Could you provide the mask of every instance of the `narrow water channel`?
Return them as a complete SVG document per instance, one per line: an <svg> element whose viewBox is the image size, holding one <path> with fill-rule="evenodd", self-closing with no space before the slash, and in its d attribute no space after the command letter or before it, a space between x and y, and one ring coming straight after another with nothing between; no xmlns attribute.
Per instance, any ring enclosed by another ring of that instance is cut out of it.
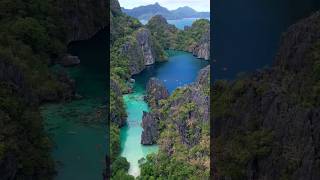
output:
<svg viewBox="0 0 320 180"><path fill-rule="evenodd" d="M45 120L47 130L55 144L52 154L56 162L56 167L57 173L56 180L67 180L71 179L82 180L98 180L102 179L102 173L105 166L105 157L107 149L106 141L107 130L105 121L107 116L103 116L105 106L107 78L106 76L107 60L107 39L106 35L107 31L102 31L91 39L86 41L73 42L69 47L69 52L79 57L81 61L80 65L72 68L67 68L68 73L76 82L76 90L83 98L80 100L76 100L67 103L51 104L44 105L42 108L42 113Z"/></svg>
<svg viewBox="0 0 320 180"><path fill-rule="evenodd" d="M126 157L130 165L129 174L136 176L140 175L139 163L137 161L151 153L156 153L158 149L157 145L149 146L140 145L141 139L142 128L141 126L143 111L149 111L148 104L144 100L146 84L151 77L155 77L163 81L170 93L172 93L177 87L186 85L195 81L199 70L203 68L209 64L208 61L198 59L190 53L179 51L167 51L170 56L167 62L160 63L147 67L144 71L139 74L134 76L135 81L133 91L133 93L124 96L124 100L128 117L127 119L128 125L122 128L121 129L121 156Z"/></svg>

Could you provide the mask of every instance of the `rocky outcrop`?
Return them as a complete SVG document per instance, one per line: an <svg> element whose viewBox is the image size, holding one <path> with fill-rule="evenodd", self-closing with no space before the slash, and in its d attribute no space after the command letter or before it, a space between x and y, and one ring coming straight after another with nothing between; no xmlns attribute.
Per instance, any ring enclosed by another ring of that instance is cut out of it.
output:
<svg viewBox="0 0 320 180"><path fill-rule="evenodd" d="M122 98L122 92L118 84L112 79L110 79L110 92L111 90L110 102L114 102L115 104L113 105L115 109L110 109L110 120L116 124L120 127L124 126L126 123L126 114L123 114L124 108Z"/></svg>
<svg viewBox="0 0 320 180"><path fill-rule="evenodd" d="M146 88L147 94L146 99L151 107L154 108L160 107L159 106L159 101L163 99L166 99L169 95L169 93L164 84L162 81L156 78L150 78L150 79L147 84Z"/></svg>
<svg viewBox="0 0 320 180"><path fill-rule="evenodd" d="M143 131L141 135L141 144L146 145L150 145L155 144L158 138L159 134L158 124L158 120L156 116L152 113L147 112L143 112L142 125Z"/></svg>
<svg viewBox="0 0 320 180"><path fill-rule="evenodd" d="M169 93L162 81L156 78L150 78L150 79L147 84L146 90L147 94L145 98L149 104L152 110L152 112L144 112L143 115L142 123L143 131L141 137L141 144L148 145L150 145L155 144L158 138L159 134L159 130L158 123L159 125L159 120L161 116L158 111L159 111L160 106L159 101L165 99L169 97Z"/></svg>
<svg viewBox="0 0 320 180"><path fill-rule="evenodd" d="M144 28L139 28L133 35L133 37L129 37L122 47L122 53L128 57L129 63L129 67L131 74L132 75L140 73L145 67L146 65L150 65L155 63L156 57L154 48L153 43L151 37L150 31Z"/></svg>
<svg viewBox="0 0 320 180"><path fill-rule="evenodd" d="M118 1L119 0L110 0L110 10L112 15L114 16L121 15L122 13L120 5Z"/></svg>
<svg viewBox="0 0 320 180"><path fill-rule="evenodd" d="M209 94L204 91L205 88L209 89L210 66L208 66L200 71L197 82L178 89L174 91L172 95L167 98L162 106L158 109L157 113L158 118L165 121L165 125L172 124L174 128L177 132L182 144L189 148L197 145L203 136L202 129L205 125L209 126L209 108L210 104L209 98ZM174 151L173 146L169 146L162 144L162 146L168 155L171 155ZM172 140L170 140L165 138L160 140L168 142ZM192 136L189 134L192 133Z"/></svg>
<svg viewBox="0 0 320 180"><path fill-rule="evenodd" d="M72 1L58 0L57 2L59 7L61 8L61 13L64 17L64 22L67 27L67 43L80 40L85 40L90 38L105 27L107 26L107 1L103 0L90 0Z"/></svg>
<svg viewBox="0 0 320 180"><path fill-rule="evenodd" d="M319 21L320 12L317 12L312 16L306 19L302 20L295 25L290 27L286 33L283 36L280 48L276 58L275 65L276 66L286 70L294 71L298 71L303 68L308 64L305 62L305 57L312 47L314 43L318 41L320 37L320 19Z"/></svg>
<svg viewBox="0 0 320 180"><path fill-rule="evenodd" d="M210 66L206 66L206 67L200 70L198 74L196 82L198 86L207 87L211 86L210 85Z"/></svg>
<svg viewBox="0 0 320 180"><path fill-rule="evenodd" d="M214 96L212 101L213 121L213 147L212 151L214 159L214 169L215 179L319 179L320 135L320 116L319 91L315 90L319 88L319 69L315 68L320 61L320 14L319 12L306 19L290 27L287 33L283 36L279 52L276 58L275 65L270 69L258 72L247 78L237 80L233 83L228 84L217 82L213 88Z"/></svg>
<svg viewBox="0 0 320 180"><path fill-rule="evenodd" d="M144 64L146 65L150 65L155 63L155 53L152 47L152 43L150 31L144 28L141 28L137 31L136 36L136 37L138 44L140 47L141 48L144 60Z"/></svg>
<svg viewBox="0 0 320 180"><path fill-rule="evenodd" d="M77 56L73 56L69 54L68 54L64 56L63 56L60 61L59 63L63 66L66 67L75 66L79 64L80 64L80 60Z"/></svg>
<svg viewBox="0 0 320 180"><path fill-rule="evenodd" d="M202 59L209 60L210 58L210 33L208 30L208 32L204 34L200 41L193 47L191 46L189 49L189 51L193 53L193 55L197 57Z"/></svg>

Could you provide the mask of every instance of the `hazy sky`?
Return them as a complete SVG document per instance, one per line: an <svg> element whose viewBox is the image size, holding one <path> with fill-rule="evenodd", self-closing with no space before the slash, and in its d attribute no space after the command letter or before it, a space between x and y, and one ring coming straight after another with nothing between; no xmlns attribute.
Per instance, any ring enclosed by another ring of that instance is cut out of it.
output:
<svg viewBox="0 0 320 180"><path fill-rule="evenodd" d="M209 12L210 10L210 0L119 0L120 5L125 8L127 9L131 9L139 6L153 4L157 2L162 6L165 7L170 10L176 9L179 7L188 6L196 10L197 11L204 11Z"/></svg>

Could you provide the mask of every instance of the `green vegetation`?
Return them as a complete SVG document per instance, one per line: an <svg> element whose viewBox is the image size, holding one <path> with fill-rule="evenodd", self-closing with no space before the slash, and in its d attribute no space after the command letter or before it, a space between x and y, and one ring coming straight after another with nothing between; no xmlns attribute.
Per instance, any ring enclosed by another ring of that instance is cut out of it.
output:
<svg viewBox="0 0 320 180"><path fill-rule="evenodd" d="M158 40L160 46L164 49L174 49L176 45L177 35L179 30L173 25L168 24L164 18L162 16L158 15L151 18L146 26L151 32L153 37Z"/></svg>
<svg viewBox="0 0 320 180"><path fill-rule="evenodd" d="M61 8L56 1L46 0L4 0L0 2L0 64L2 72L0 86L0 122L1 126L0 135L0 160L5 157L13 156L8 161L2 163L14 163L17 165L16 169L9 169L9 171L16 171L15 179L50 179L54 171L54 163L50 155L51 143L43 129L42 119L39 112L38 106L45 97L51 95L61 95L63 91L63 86L57 81L55 76L49 71L49 65L64 52L66 51L66 27L60 14Z"/></svg>
<svg viewBox="0 0 320 180"><path fill-rule="evenodd" d="M161 101L162 107L159 111L163 114L163 118L160 122L161 132L159 144L161 150L159 154L150 156L145 160L141 162L141 176L137 179L181 179L181 177L188 177L188 179L209 178L209 122L203 122L199 115L196 119L190 116L192 113L201 114L202 110L194 112L196 104L190 101L178 107L175 112L170 112L170 108L175 100L184 98L184 93L191 91L188 89L179 89L167 100ZM110 43L111 47L110 55L111 73L111 79L112 83L110 108L111 112L116 112L111 115L111 159L112 163L111 168L112 173L111 178L115 180L130 179L135 179L131 176L127 175L128 165L126 160L119 156L120 148L119 129L123 119L125 119L126 115L122 98L120 94L127 93L130 87L128 81L131 76L130 66L135 66L143 67L143 57L137 44L136 33L143 27L138 20L127 16L121 13L120 6L116 0L112 0L110 16L111 20L111 39ZM185 31L180 31L172 25L167 24L166 20L160 16L156 16L144 27L151 31L151 43L156 56L157 61L163 60L168 56L163 49L173 49L186 50L191 45L196 44L209 29L209 20L199 20L194 23L192 27ZM187 128L185 135L178 134L177 125L184 124ZM209 87L203 87L202 92L205 96L209 94ZM124 45L131 48L125 55L123 52ZM167 152L170 148L174 153L169 155ZM192 144L188 144L181 142L185 139ZM176 114L170 120L169 114ZM137 64L132 65L132 62Z"/></svg>
<svg viewBox="0 0 320 180"><path fill-rule="evenodd" d="M16 179L23 179L27 177L32 177L35 179L51 179L50 175L54 175L54 162L50 155L51 143L43 129L42 119L38 108L29 106L20 96L12 85L8 83L0 83L0 123L1 127L0 132L0 159L6 164L13 164L17 165L17 169L9 169L9 171L16 171L20 173L16 175Z"/></svg>
<svg viewBox="0 0 320 180"><path fill-rule="evenodd" d="M131 75L129 67L129 57L121 52L123 45L127 42L134 42L132 34L139 28L142 26L138 20L125 15L121 12L119 4L116 0L111 0L111 7L110 18L111 26L110 31L111 35L110 48L110 63L111 75L110 80L111 84L110 93L110 109L111 115L110 138L110 148L111 170L111 180L132 180L135 178L127 174L129 168L129 164L126 159L120 156L120 128L124 123L127 116L124 105L122 94L128 92L129 86L127 82Z"/></svg>
<svg viewBox="0 0 320 180"><path fill-rule="evenodd" d="M210 27L210 21L205 19L201 19L195 21L190 28L187 28L187 29L183 31L179 31L178 35L177 36L177 40L175 49L184 50L184 51L188 51L188 48L194 46L201 40L204 35L204 34L209 33Z"/></svg>
<svg viewBox="0 0 320 180"><path fill-rule="evenodd" d="M161 120L159 125L160 129L160 137L157 143L160 148L159 154L149 155L147 158L141 165L141 175L137 178L142 180L147 179L209 179L210 159L210 139L209 120L204 120L202 108L196 108L196 103L186 97L193 91L190 86L185 88L180 88L174 91L172 95L167 99L160 101L161 108L156 110L160 113ZM200 91L204 96L207 94L203 91Z"/></svg>
<svg viewBox="0 0 320 180"><path fill-rule="evenodd" d="M246 179L247 167L248 163L253 161L257 159L263 158L271 152L272 137L272 133L266 130L258 130L250 132L244 133L237 132L228 139L224 139L220 138L216 139L216 152L217 162L218 171L224 175L232 178L233 179Z"/></svg>
<svg viewBox="0 0 320 180"><path fill-rule="evenodd" d="M151 32L153 37L157 39L159 43L160 46L164 49L171 49L187 51L190 49L188 48L195 46L203 37L206 33L209 33L210 25L210 21L205 19L196 20L192 25L192 26L184 30L179 30L173 25L168 24L164 18L160 16L154 16L148 23L146 26Z"/></svg>

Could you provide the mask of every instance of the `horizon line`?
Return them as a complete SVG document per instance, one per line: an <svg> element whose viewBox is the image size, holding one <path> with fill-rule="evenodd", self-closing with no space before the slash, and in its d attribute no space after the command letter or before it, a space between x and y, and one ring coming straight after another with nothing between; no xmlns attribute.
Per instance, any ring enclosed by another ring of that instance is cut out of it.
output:
<svg viewBox="0 0 320 180"><path fill-rule="evenodd" d="M162 5L158 2L153 3L144 5L140 5L130 8L125 7L120 4L120 7L128 10L132 10L132 9L146 6L159 4L160 6L169 10L170 11L177 10L179 8L187 7L192 9L198 12L210 12L208 13L212 12L210 10L206 10L202 11L203 10L198 10L187 5L183 6L180 6L176 8L172 8L172 9Z"/></svg>

